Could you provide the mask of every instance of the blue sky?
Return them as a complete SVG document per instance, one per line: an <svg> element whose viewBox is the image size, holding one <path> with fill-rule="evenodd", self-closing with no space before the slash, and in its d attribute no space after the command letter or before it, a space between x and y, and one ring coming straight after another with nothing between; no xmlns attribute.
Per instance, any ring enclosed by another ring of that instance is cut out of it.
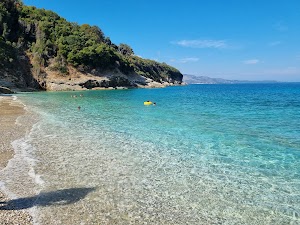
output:
<svg viewBox="0 0 300 225"><path fill-rule="evenodd" d="M105 34L116 44L125 43L132 47L136 55L166 63L178 68L182 73L187 74L199 75L229 79L256 80L300 81L300 0L294 0L169 0L87 0L83 1L65 0L24 0L24 4L52 10L68 20L74 22L99 26Z"/></svg>

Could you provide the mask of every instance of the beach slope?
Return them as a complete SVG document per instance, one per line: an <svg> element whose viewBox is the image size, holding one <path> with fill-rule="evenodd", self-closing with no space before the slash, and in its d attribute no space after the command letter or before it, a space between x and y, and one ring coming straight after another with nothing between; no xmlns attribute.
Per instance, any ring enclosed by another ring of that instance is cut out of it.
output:
<svg viewBox="0 0 300 225"><path fill-rule="evenodd" d="M25 132L25 128L20 125L16 123L17 118L25 113L24 106L15 100L16 98L12 96L0 96L0 150L0 171L4 169L9 161L14 155L14 150L11 144L11 142L24 136ZM27 225L32 224L32 218L26 211L22 210L2 210L1 206L5 205L5 202L9 201L6 195L2 192L0 192L0 223L5 225L18 224Z"/></svg>

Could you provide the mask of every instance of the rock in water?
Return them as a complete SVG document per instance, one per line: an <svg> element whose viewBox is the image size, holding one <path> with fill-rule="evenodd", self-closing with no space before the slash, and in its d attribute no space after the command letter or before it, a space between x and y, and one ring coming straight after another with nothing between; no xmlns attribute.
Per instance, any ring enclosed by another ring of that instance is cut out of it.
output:
<svg viewBox="0 0 300 225"><path fill-rule="evenodd" d="M4 87L1 87L0 85L0 95L1 93L4 94L13 94L14 92L8 88Z"/></svg>

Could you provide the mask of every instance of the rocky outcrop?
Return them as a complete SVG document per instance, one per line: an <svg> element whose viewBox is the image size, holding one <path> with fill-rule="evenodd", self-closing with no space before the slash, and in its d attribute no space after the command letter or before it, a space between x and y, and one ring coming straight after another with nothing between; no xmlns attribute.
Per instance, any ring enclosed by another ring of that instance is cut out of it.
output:
<svg viewBox="0 0 300 225"><path fill-rule="evenodd" d="M156 80L134 73L128 74L124 74L117 69L113 71L106 71L102 72L99 70L94 69L90 71L80 70L74 67L70 66L67 67L67 73L63 74L59 71L52 69L52 63L48 64L47 67L41 67L38 73L32 66L32 57L29 55L20 55L13 65L4 69L0 69L0 86L6 87L16 92L21 91L33 91L37 90L60 91L80 90L97 89L109 89L107 88L115 89L120 87L127 88L151 88L164 87L172 85L181 85L181 79L176 79L175 75L165 81L161 79L160 80Z"/></svg>
<svg viewBox="0 0 300 225"><path fill-rule="evenodd" d="M135 84L130 82L127 78L120 76L112 76L112 77L108 79L94 80L87 80L86 82L78 84L83 88L90 89L101 87L99 88L105 88L114 87L112 88L121 87L136 87L136 85Z"/></svg>
<svg viewBox="0 0 300 225"><path fill-rule="evenodd" d="M14 93L11 89L4 87L3 87L0 86L0 94L13 94Z"/></svg>

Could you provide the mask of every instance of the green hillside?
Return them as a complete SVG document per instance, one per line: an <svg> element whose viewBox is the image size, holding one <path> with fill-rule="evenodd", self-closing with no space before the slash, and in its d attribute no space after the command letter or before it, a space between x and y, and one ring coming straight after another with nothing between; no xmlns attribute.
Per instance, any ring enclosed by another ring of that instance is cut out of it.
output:
<svg viewBox="0 0 300 225"><path fill-rule="evenodd" d="M129 77L133 74L137 74L157 82L171 82L181 83L182 79L182 74L176 69L164 63L160 63L135 56L132 48L126 44L117 45L111 42L110 38L105 35L99 27L86 24L80 25L76 23L69 22L52 11L24 5L21 1L11 0L2 0L0 4L0 80L11 76L16 80L27 80L26 85L36 87L41 83L46 75L44 69L47 68L52 71L58 72L62 77L67 76L70 72L69 66L76 68L79 71L86 73L96 69L99 73L107 71L117 71ZM29 67L32 74L33 80L29 81L28 72Z"/></svg>

